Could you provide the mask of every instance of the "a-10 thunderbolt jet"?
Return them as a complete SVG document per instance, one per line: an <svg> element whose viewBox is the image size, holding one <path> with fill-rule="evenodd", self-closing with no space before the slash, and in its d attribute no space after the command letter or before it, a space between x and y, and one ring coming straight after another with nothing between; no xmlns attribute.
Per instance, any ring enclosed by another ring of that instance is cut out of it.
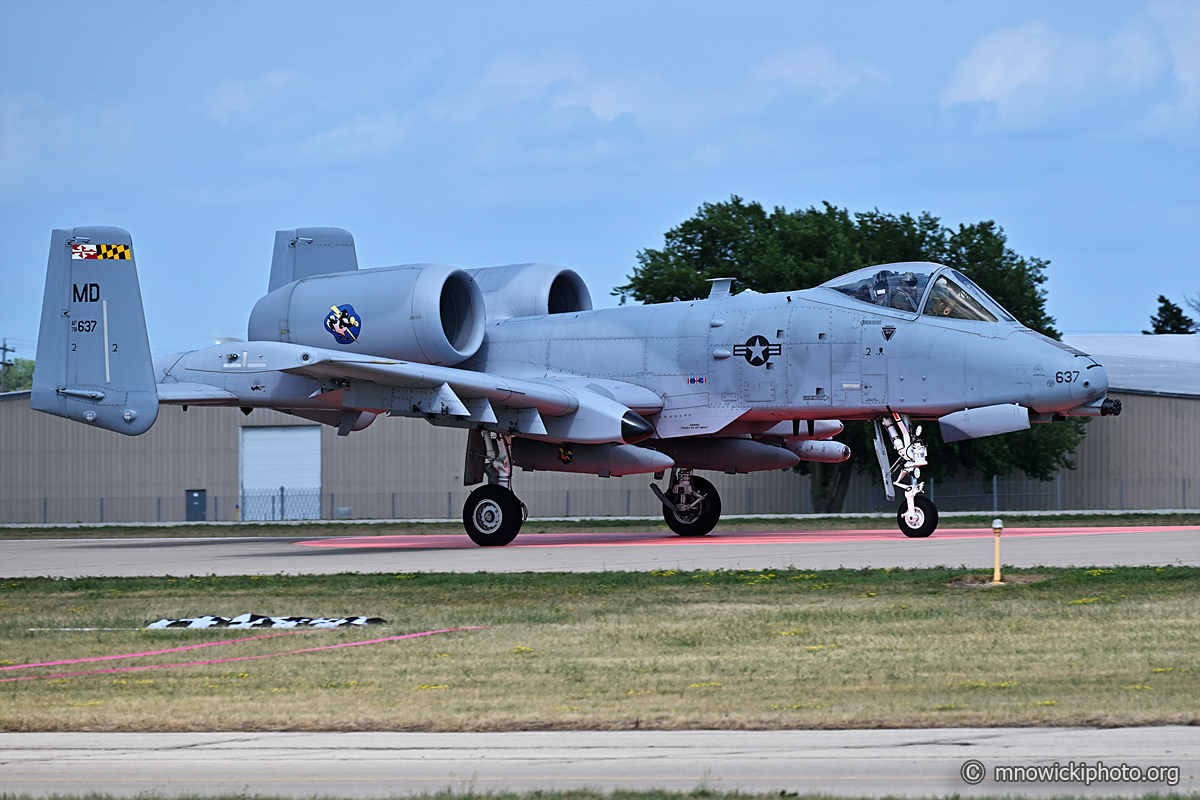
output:
<svg viewBox="0 0 1200 800"><path fill-rule="evenodd" d="M463 508L466 533L479 545L505 545L516 537L527 511L512 490L515 468L613 475L671 473L665 491L652 484L671 530L686 537L711 532L722 511L718 491L694 469L741 473L790 467L801 460L835 462L849 458L849 448L833 440L847 418L873 421L875 446L888 499L900 488L899 527L909 537L926 537L938 524L936 507L922 492L926 450L917 420L937 420L946 442L999 434L1069 417L1119 415L1120 401L1107 398L1106 370L1091 357L1024 327L961 272L932 263L887 264L859 270L805 291L732 294L730 279L715 279L707 299L593 311L588 288L573 270L539 263L464 270L434 263L358 270L352 236L339 228L311 228L277 232L268 290L249 316L247 343L219 345L151 360L130 234L116 227L81 227L52 233L31 408L132 436L150 429L162 404L272 408L337 427L339 436L363 429L383 413L466 429L465 485L478 484Z"/></svg>

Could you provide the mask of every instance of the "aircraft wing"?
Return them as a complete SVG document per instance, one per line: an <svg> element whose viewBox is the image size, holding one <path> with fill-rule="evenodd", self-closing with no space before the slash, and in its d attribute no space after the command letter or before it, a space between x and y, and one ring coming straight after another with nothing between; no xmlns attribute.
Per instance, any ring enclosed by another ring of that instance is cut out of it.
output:
<svg viewBox="0 0 1200 800"><path fill-rule="evenodd" d="M311 361L281 371L323 380L324 391L344 390L343 405L418 415L448 416L463 421L496 424L509 428L513 432L575 442L639 442L654 431L633 409L651 413L662 407L662 400L645 388L618 382L571 377L515 378L468 370L371 357L350 357L308 350Z"/></svg>

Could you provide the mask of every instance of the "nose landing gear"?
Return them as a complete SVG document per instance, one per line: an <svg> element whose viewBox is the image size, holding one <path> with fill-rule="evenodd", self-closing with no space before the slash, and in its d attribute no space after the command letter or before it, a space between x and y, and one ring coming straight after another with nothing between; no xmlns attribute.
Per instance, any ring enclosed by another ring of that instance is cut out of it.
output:
<svg viewBox="0 0 1200 800"><path fill-rule="evenodd" d="M933 502L923 495L924 482L920 480L920 468L927 465L927 449L920 437L922 427L918 426L910 435L911 420L906 416L892 412L889 417L874 420L875 434L875 447L888 499L895 500L894 486L904 490L904 502L898 510L897 519L900 530L909 538L925 538L932 534L938 523L938 512ZM887 438L898 455L896 461L889 464L886 452L884 429L887 433Z"/></svg>

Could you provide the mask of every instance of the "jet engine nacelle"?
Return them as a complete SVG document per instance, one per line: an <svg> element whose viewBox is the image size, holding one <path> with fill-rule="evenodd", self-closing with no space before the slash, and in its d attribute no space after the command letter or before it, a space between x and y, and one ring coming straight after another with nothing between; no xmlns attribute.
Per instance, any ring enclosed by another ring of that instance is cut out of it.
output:
<svg viewBox="0 0 1200 800"><path fill-rule="evenodd" d="M583 279L573 270L548 264L530 263L469 270L483 293L488 321L495 321L517 317L543 316L548 314L567 313L593 310L590 293Z"/></svg>
<svg viewBox="0 0 1200 800"><path fill-rule="evenodd" d="M249 341L279 341L379 357L451 367L473 356L483 342L485 300L475 280L466 271L443 265L427 264L364 270L304 278L281 287L261 298L253 309L248 326Z"/></svg>

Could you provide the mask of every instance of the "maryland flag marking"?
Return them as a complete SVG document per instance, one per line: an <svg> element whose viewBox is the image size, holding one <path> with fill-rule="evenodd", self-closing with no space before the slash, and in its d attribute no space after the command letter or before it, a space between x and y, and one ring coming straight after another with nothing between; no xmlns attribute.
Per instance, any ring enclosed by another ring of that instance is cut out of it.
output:
<svg viewBox="0 0 1200 800"><path fill-rule="evenodd" d="M130 260L131 256L130 246L123 244L73 244L72 249L72 259L85 259L89 260L96 259L107 259Z"/></svg>

